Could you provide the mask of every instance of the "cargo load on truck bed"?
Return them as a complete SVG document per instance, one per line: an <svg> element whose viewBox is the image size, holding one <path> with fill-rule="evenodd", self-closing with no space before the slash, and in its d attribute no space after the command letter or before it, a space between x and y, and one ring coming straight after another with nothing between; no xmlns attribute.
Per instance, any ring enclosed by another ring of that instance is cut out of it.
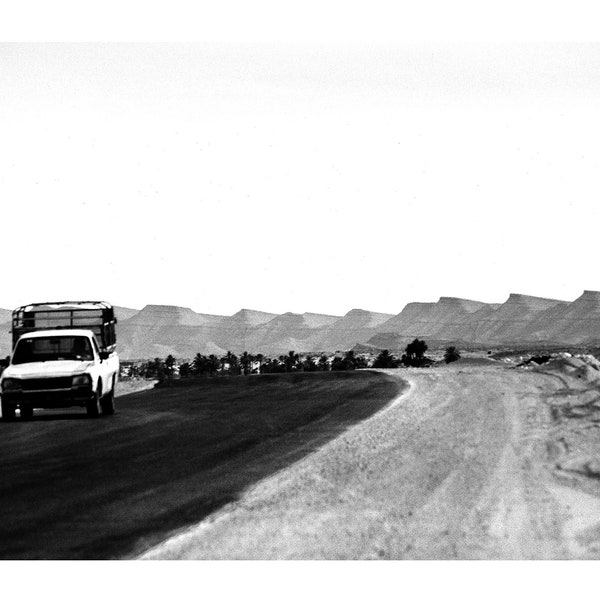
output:
<svg viewBox="0 0 600 600"><path fill-rule="evenodd" d="M29 304L15 309L12 314L12 342L13 348L20 337L25 333L48 330L65 329L82 329L89 330L94 333L101 350L113 352L116 346L116 338L115 325L117 321L111 304L101 301L65 301L61 302L53 302Z"/></svg>

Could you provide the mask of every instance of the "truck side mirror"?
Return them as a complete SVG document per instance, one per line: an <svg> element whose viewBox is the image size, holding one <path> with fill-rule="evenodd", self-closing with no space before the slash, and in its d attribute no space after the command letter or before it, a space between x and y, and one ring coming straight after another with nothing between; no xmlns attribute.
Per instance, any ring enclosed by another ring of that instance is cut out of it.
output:
<svg viewBox="0 0 600 600"><path fill-rule="evenodd" d="M0 359L0 368L4 369L5 368L9 366L10 362L10 357L6 357L5 359Z"/></svg>
<svg viewBox="0 0 600 600"><path fill-rule="evenodd" d="M102 350L101 350L99 354L101 360L105 360L109 358L110 354L108 351Z"/></svg>

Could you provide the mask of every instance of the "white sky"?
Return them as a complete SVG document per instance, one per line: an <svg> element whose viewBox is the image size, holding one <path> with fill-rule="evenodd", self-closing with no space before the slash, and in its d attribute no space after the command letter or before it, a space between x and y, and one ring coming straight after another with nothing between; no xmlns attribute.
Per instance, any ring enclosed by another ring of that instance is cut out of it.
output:
<svg viewBox="0 0 600 600"><path fill-rule="evenodd" d="M568 43L473 44L417 42L395 43L390 35L375 36L367 23L364 35L294 35L253 38L217 30L198 44L0 44L0 244L4 257L0 306L8 308L35 300L91 298L139 308L148 303L177 304L207 313L230 314L243 307L272 311L343 313L355 307L397 314L409 301L435 301L442 294L502 303L510 291L572 300L585 289L600 289L597 260L600 172L600 45Z"/></svg>

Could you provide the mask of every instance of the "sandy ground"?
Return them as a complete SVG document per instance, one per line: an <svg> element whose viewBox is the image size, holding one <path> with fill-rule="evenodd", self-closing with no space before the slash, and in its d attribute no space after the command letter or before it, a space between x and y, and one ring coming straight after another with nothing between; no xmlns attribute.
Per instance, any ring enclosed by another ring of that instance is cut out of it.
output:
<svg viewBox="0 0 600 600"><path fill-rule="evenodd" d="M115 396L118 397L137 392L153 389L158 380L132 379L120 379L117 383L115 392Z"/></svg>
<svg viewBox="0 0 600 600"><path fill-rule="evenodd" d="M146 559L532 559L599 558L600 554L600 483L590 468L590 453L598 452L598 431L594 422L563 418L551 405L581 396L582 389L573 376L490 364L469 365L459 362L440 369L389 370L389 374L407 379L411 389L381 412L349 430L314 453L252 487L239 500L224 507L197 525L140 556ZM586 382L588 392L598 387L595 382Z"/></svg>

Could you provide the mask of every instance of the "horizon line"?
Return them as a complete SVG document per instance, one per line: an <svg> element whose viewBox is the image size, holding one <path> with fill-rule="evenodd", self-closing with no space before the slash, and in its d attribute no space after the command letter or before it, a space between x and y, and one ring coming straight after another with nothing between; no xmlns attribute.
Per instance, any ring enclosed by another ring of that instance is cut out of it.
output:
<svg viewBox="0 0 600 600"><path fill-rule="evenodd" d="M538 300L553 301L563 303L571 303L587 295L596 295L600 296L600 291L596 290L584 289L582 293L572 300L568 300L515 292L510 292L504 301L498 302L492 302L472 299L459 296L452 296L442 295L435 301L421 301L417 300L408 302L397 312L386 312L356 307L352 308L341 314L336 314L316 312L311 310L302 312L287 311L281 312L277 312L261 309L243 307L231 314L209 313L186 306L177 304L153 303L146 303L143 307L139 308L122 304L109 303L114 307L131 310L135 310L140 312L147 308L152 307L177 308L189 310L196 314L201 314L209 316L227 317L231 317L243 311L271 314L276 316L291 315L316 315L328 317L336 317L340 318L354 311L362 311L374 314L388 315L392 316L400 314L406 307L412 304L437 304L445 300L454 300L470 302L491 306L498 305L502 305L515 298L528 298ZM14 309L0 307L4 310L11 311Z"/></svg>

